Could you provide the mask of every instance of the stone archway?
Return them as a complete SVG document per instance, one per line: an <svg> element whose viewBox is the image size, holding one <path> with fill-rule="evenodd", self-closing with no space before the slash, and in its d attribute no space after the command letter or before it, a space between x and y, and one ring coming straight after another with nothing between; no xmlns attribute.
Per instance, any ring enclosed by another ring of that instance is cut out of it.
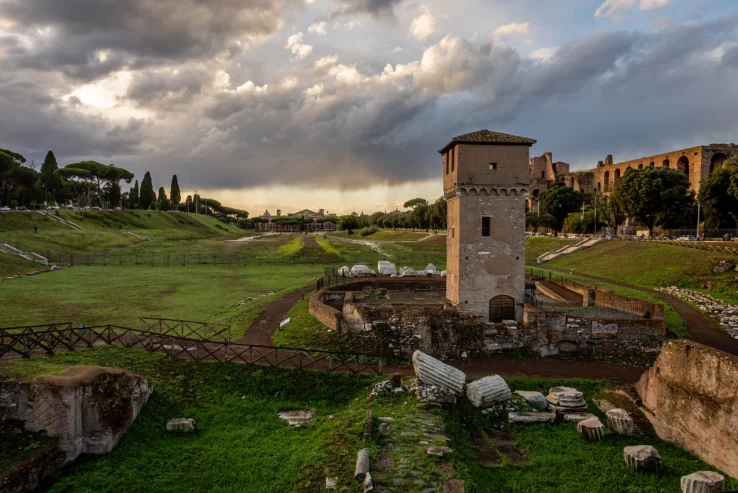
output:
<svg viewBox="0 0 738 493"><path fill-rule="evenodd" d="M617 182L621 177L621 171L619 168L615 170L614 175L614 182Z"/></svg>
<svg viewBox="0 0 738 493"><path fill-rule="evenodd" d="M606 171L604 175L604 190L605 192L609 192L610 188L610 172L608 171Z"/></svg>
<svg viewBox="0 0 738 493"><path fill-rule="evenodd" d="M662 167L670 167L670 163L669 159L664 159L662 163Z"/></svg>
<svg viewBox="0 0 738 493"><path fill-rule="evenodd" d="M506 320L515 320L515 303L512 297L505 295L498 295L489 300L489 321L495 323L500 323Z"/></svg>
<svg viewBox="0 0 738 493"><path fill-rule="evenodd" d="M644 167L642 163L638 165L638 170L642 170Z"/></svg>
<svg viewBox="0 0 738 493"><path fill-rule="evenodd" d="M689 159L685 156L681 156L677 162L676 168L678 172L682 173L688 176L689 176L690 168Z"/></svg>
<svg viewBox="0 0 738 493"><path fill-rule="evenodd" d="M721 168L727 159L726 154L722 153L716 153L711 157L709 172L716 170Z"/></svg>

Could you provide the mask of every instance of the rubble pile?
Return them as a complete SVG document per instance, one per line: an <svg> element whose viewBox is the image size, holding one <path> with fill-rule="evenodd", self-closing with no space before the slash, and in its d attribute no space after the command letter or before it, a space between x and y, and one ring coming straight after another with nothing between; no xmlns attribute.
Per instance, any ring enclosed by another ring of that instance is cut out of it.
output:
<svg viewBox="0 0 738 493"><path fill-rule="evenodd" d="M700 310L713 316L732 338L738 339L738 306L730 304L706 294L674 286L670 286L665 288L659 288L658 290L696 305Z"/></svg>

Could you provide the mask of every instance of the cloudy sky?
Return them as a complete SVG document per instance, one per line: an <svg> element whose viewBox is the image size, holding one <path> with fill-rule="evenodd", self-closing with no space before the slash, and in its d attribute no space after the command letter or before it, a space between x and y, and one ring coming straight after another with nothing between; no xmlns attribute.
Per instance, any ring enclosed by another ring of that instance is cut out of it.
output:
<svg viewBox="0 0 738 493"><path fill-rule="evenodd" d="M182 187L261 215L264 209L322 208L339 212L388 209L412 196L440 197L441 160L436 151L455 135L486 128L537 138L532 154L552 151L555 158L583 170L612 152L616 161L701 144L738 141L738 3L731 0L340 0L0 0L0 147L14 149L39 163L50 148L62 165L88 158L129 168L140 178L149 169L156 185L167 186L175 172Z"/></svg>

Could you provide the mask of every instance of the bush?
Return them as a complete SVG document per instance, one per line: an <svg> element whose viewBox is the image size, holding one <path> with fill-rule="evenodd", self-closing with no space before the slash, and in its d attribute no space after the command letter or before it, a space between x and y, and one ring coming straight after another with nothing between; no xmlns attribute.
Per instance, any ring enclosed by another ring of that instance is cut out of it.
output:
<svg viewBox="0 0 738 493"><path fill-rule="evenodd" d="M372 227L367 227L360 230L359 234L363 237L364 237L377 233L380 229L375 226L370 226Z"/></svg>
<svg viewBox="0 0 738 493"><path fill-rule="evenodd" d="M227 229L225 228L219 224L216 224L215 227L222 230L223 230Z"/></svg>

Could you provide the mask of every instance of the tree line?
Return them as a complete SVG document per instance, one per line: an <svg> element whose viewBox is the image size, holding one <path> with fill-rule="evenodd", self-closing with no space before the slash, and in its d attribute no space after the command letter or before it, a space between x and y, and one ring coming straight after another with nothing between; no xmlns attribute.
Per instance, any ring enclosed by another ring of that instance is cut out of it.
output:
<svg viewBox="0 0 738 493"><path fill-rule="evenodd" d="M566 224L569 231L575 233L590 233L607 227L616 229L630 218L653 233L655 228L666 230L697 227L698 215L708 233L723 228L736 228L738 219L738 154L712 172L702 182L698 196L690 187L689 177L671 168L628 169L622 177L614 183L612 194L606 195L597 194L595 201L588 200L583 193L561 183L556 183L539 195L539 210L526 212L526 225L528 229L541 229L561 232Z"/></svg>
<svg viewBox="0 0 738 493"><path fill-rule="evenodd" d="M177 177L173 175L168 195L163 185L155 192L150 172L146 172L140 184L137 179L128 192L121 191L121 181L130 184L134 179L134 174L126 169L93 161L83 161L72 163L60 168L52 151L48 152L38 171L34 162L29 164L23 155L6 149L0 149L0 193L0 201L10 207L24 206L34 208L45 204L62 204L71 203L81 208L98 206L103 209L122 209L171 210L208 214L239 221L248 219L248 211L225 206L215 199L203 198L196 194L182 199Z"/></svg>
<svg viewBox="0 0 738 493"><path fill-rule="evenodd" d="M417 198L406 201L403 205L404 211L397 210L390 212L376 212L372 214L348 215L339 216L337 225L340 230L345 230L351 233L355 230L366 228L391 228L435 230L446 229L447 213L446 201L442 197L431 203L421 198Z"/></svg>

